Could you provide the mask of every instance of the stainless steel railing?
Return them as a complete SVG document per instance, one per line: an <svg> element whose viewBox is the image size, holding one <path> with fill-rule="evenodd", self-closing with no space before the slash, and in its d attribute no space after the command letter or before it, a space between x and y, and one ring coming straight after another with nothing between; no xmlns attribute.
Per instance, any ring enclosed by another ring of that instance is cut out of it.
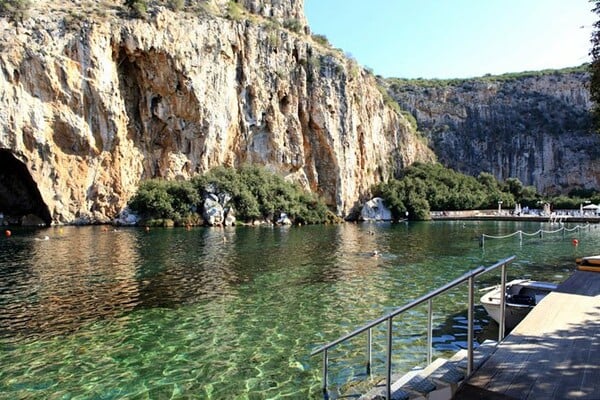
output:
<svg viewBox="0 0 600 400"><path fill-rule="evenodd" d="M474 278L480 275L501 267L501 293L505 293L506 283L506 266L515 260L516 256L511 256L488 267L481 266L470 271L450 282L422 296L384 316L364 325L349 333L312 351L311 356L323 353L323 395L328 399L328 350L333 347L354 337L366 331L367 335L367 358L366 365L367 375L371 374L372 354L372 328L387 321L386 372L386 398L391 399L392 344L393 332L392 319L396 316L405 312L425 302L428 302L427 335L428 350L427 359L428 364L432 362L432 332L433 308L432 299L463 283L468 281L468 318L467 375L471 374L473 370L474 312ZM501 295L501 321L499 333L499 342L504 338L505 297Z"/></svg>

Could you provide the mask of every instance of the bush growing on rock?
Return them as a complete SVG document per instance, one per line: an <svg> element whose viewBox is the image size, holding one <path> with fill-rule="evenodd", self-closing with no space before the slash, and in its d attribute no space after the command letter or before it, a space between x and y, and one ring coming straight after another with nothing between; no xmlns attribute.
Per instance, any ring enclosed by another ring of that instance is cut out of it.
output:
<svg viewBox="0 0 600 400"><path fill-rule="evenodd" d="M14 21L22 21L28 17L28 13L31 6L31 0L0 0L0 16L6 16L10 18Z"/></svg>
<svg viewBox="0 0 600 400"><path fill-rule="evenodd" d="M134 14L137 17L141 18L145 18L147 14L148 8L148 4L147 0L125 0L125 5L130 8L130 9Z"/></svg>
<svg viewBox="0 0 600 400"><path fill-rule="evenodd" d="M234 21L238 21L238 22L242 20L244 15L244 9L243 5L240 4L232 0L228 2L227 7L227 12L226 17Z"/></svg>
<svg viewBox="0 0 600 400"><path fill-rule="evenodd" d="M580 189L574 190L567 196L562 195L546 197L539 194L533 186L525 186L518 178L509 178L500 183L491 173L481 172L477 178L460 173L439 164L416 163L401 171L397 178L377 185L373 188L373 195L384 199L386 205L392 213L393 218L402 219L408 211L410 219L421 220L426 220L430 218L430 210L439 211L473 210L478 209L496 209L500 200L505 209L519 204L523 207L540 208L541 203L550 203L554 209L565 209L578 210L582 204L589 203L600 204L600 193L592 189Z"/></svg>
<svg viewBox="0 0 600 400"><path fill-rule="evenodd" d="M185 6L185 0L168 0L168 4L169 8L174 11L181 11Z"/></svg>
<svg viewBox="0 0 600 400"><path fill-rule="evenodd" d="M506 185L507 190L502 190L502 185L490 174L483 173L477 178L465 175L437 164L414 163L414 165L403 170L397 178L378 185L374 188L374 194L383 198L397 220L404 217L408 210L410 219L425 220L430 218L429 210L461 210L494 208L501 199L506 208L515 205L515 196L507 189L517 187L516 181ZM522 190L518 193L530 193Z"/></svg>
<svg viewBox="0 0 600 400"><path fill-rule="evenodd" d="M155 179L143 182L140 186L137 193L129 202L129 208L147 220L170 220L179 225L184 225L195 219L195 212L196 206L200 201L200 197L190 182L186 181L168 181ZM153 225L160 225L164 223L157 222Z"/></svg>
<svg viewBox="0 0 600 400"><path fill-rule="evenodd" d="M255 166L244 166L239 169L220 167L214 168L205 175L196 177L192 181L199 193L228 193L231 197L231 203L236 212L236 217L241 220L248 221L263 219L274 221L278 218L280 213L285 212L295 223L323 223L331 220L332 216L325 204L312 194L305 192L299 187L268 171L264 168Z"/></svg>
<svg viewBox="0 0 600 400"><path fill-rule="evenodd" d="M311 224L336 222L340 219L329 211L326 205L313 194L305 192L299 187L268 171L264 168L255 166L244 166L239 169L216 167L204 175L195 177L190 181L168 181L155 179L146 181L141 184L136 195L129 201L129 207L146 221L151 221L156 225L164 225L166 220L171 220L178 225L197 224L204 199L211 195L219 200L224 208L235 210L235 215L238 220L249 222L256 220L276 221L282 213L286 213L294 223Z"/></svg>

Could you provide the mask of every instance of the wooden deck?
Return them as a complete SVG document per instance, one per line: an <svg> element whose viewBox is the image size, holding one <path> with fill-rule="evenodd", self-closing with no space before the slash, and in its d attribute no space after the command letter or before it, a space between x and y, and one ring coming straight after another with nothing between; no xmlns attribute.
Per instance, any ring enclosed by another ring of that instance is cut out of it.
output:
<svg viewBox="0 0 600 400"><path fill-rule="evenodd" d="M463 400L482 399L600 399L600 273L577 271L554 291L546 296L514 330L507 336L494 353L465 383L454 398Z"/></svg>

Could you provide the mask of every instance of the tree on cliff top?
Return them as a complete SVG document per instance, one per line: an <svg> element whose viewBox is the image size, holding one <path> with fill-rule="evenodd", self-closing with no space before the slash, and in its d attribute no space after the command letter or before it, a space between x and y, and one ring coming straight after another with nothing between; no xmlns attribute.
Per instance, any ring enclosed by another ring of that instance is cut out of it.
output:
<svg viewBox="0 0 600 400"><path fill-rule="evenodd" d="M591 98L594 103L593 110L593 114L596 130L600 132L600 0L590 0L594 5L592 10L599 18L594 24L594 30L592 34L591 41L592 47L590 51L590 56L592 57L592 61L590 65L591 78L590 87L590 94Z"/></svg>

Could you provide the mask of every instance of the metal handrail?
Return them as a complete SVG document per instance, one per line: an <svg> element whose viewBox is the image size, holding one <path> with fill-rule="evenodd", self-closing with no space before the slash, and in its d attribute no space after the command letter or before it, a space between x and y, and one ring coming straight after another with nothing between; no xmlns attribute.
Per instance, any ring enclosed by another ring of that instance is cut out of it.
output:
<svg viewBox="0 0 600 400"><path fill-rule="evenodd" d="M428 363L431 363L432 351L432 299L469 280L468 321L467 375L471 374L473 367L473 338L474 278L502 266L501 294L505 292L506 279L506 266L517 257L511 256L496 263L489 267L480 266L470 271L450 282L418 298L386 315L364 325L347 334L312 351L311 356L323 353L323 393L327 399L328 355L329 349L366 331L368 344L367 349L367 375L371 370L371 344L372 336L371 329L380 324L387 321L386 381L386 398L391 400L391 367L392 345L392 318L427 301L428 305ZM501 320L499 336L499 341L504 337L504 298L501 298Z"/></svg>

